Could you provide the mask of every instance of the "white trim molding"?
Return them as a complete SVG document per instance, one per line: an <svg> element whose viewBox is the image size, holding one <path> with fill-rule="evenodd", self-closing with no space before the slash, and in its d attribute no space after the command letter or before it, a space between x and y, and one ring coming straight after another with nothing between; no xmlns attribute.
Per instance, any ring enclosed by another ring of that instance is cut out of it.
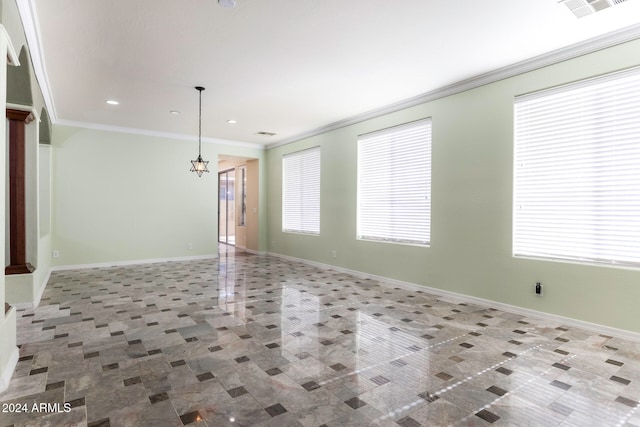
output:
<svg viewBox="0 0 640 427"><path fill-rule="evenodd" d="M167 262L177 262L184 261L203 260L214 259L218 258L218 254L213 254L209 255L165 258L149 259L122 261L117 261L100 263L84 264L71 265L55 266L51 268L51 271L62 271L80 269L105 268L113 267L137 265L149 264Z"/></svg>
<svg viewBox="0 0 640 427"><path fill-rule="evenodd" d="M391 287L395 286L410 291L419 291L432 294L449 299L448 302L461 302L485 306L489 308L494 308L509 312L556 323L560 325L566 325L589 330L609 336L640 342L640 333L593 323L535 310L499 302L440 289L408 282L401 281L385 277L358 271L281 254L270 252L268 254L282 259L299 262L325 270L331 270L361 278L375 280L384 286Z"/></svg>
<svg viewBox="0 0 640 427"><path fill-rule="evenodd" d="M522 74L601 50L635 40L640 38L640 24L636 24L618 30L541 55L464 80L452 84L411 98L320 127L271 144L267 144L265 148L270 149L298 141L351 125L432 101Z"/></svg>

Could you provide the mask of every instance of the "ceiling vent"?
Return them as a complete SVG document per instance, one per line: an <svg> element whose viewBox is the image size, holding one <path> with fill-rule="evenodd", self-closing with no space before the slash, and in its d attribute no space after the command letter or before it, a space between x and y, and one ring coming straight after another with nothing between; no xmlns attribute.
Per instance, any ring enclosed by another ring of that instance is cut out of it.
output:
<svg viewBox="0 0 640 427"><path fill-rule="evenodd" d="M565 4L574 15L579 18L592 14L624 2L628 0L562 0L559 2Z"/></svg>
<svg viewBox="0 0 640 427"><path fill-rule="evenodd" d="M257 135L268 136L272 136L276 135L276 133L263 131L259 131L261 132L257 132Z"/></svg>

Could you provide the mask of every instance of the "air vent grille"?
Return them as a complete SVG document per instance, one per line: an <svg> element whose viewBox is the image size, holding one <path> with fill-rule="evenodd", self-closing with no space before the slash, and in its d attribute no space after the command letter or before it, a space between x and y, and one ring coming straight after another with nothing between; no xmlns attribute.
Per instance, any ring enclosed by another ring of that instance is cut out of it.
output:
<svg viewBox="0 0 640 427"><path fill-rule="evenodd" d="M579 18L592 14L627 1L628 0L562 0L559 2L565 4L574 15Z"/></svg>
<svg viewBox="0 0 640 427"><path fill-rule="evenodd" d="M276 133L264 131L259 131L261 132L257 132L257 135L268 136L272 136L276 135Z"/></svg>

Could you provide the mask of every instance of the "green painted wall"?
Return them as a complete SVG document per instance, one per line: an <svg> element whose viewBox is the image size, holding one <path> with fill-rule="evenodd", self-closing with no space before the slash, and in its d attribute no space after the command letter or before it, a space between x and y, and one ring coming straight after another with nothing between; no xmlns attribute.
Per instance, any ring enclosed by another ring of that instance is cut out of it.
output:
<svg viewBox="0 0 640 427"><path fill-rule="evenodd" d="M481 87L269 150L267 154L268 186L268 238L270 251L368 273L622 329L640 332L640 272L636 270L513 258L511 254L512 222L513 98L517 95L640 64L640 40L631 42ZM356 148L358 135L426 117L433 118L432 177L432 241L430 248L360 241L356 240ZM283 154L317 145L321 146L321 236L281 233L281 160ZM544 297L535 297L532 288L537 280L544 284ZM337 251L337 258L330 257L333 250Z"/></svg>
<svg viewBox="0 0 640 427"><path fill-rule="evenodd" d="M190 162L198 152L195 142L96 130L54 126L52 138L53 152L53 165L52 250L59 250L59 258L53 259L53 266L89 264L168 258L215 255L217 251L217 158L222 148L225 154L264 159L264 151L250 148L221 146L204 142L202 147L203 157L208 160L211 173L199 177L190 171ZM194 246L192 250L187 249L188 242ZM266 241L266 229L261 240Z"/></svg>

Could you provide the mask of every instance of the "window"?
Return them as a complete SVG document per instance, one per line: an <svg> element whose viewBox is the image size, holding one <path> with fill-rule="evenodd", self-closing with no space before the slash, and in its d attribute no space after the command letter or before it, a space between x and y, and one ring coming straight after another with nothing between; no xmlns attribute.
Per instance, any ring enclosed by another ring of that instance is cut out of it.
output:
<svg viewBox="0 0 640 427"><path fill-rule="evenodd" d="M358 138L358 192L357 239L396 242L428 246L430 238L431 141L431 118L363 135Z"/></svg>
<svg viewBox="0 0 640 427"><path fill-rule="evenodd" d="M320 234L320 147L310 149L289 154L283 157L283 208L282 227L284 232L294 232L316 234Z"/></svg>
<svg viewBox="0 0 640 427"><path fill-rule="evenodd" d="M636 68L516 98L515 103L514 219L513 252L515 256L535 257L594 263L640 266L640 69Z"/></svg>

